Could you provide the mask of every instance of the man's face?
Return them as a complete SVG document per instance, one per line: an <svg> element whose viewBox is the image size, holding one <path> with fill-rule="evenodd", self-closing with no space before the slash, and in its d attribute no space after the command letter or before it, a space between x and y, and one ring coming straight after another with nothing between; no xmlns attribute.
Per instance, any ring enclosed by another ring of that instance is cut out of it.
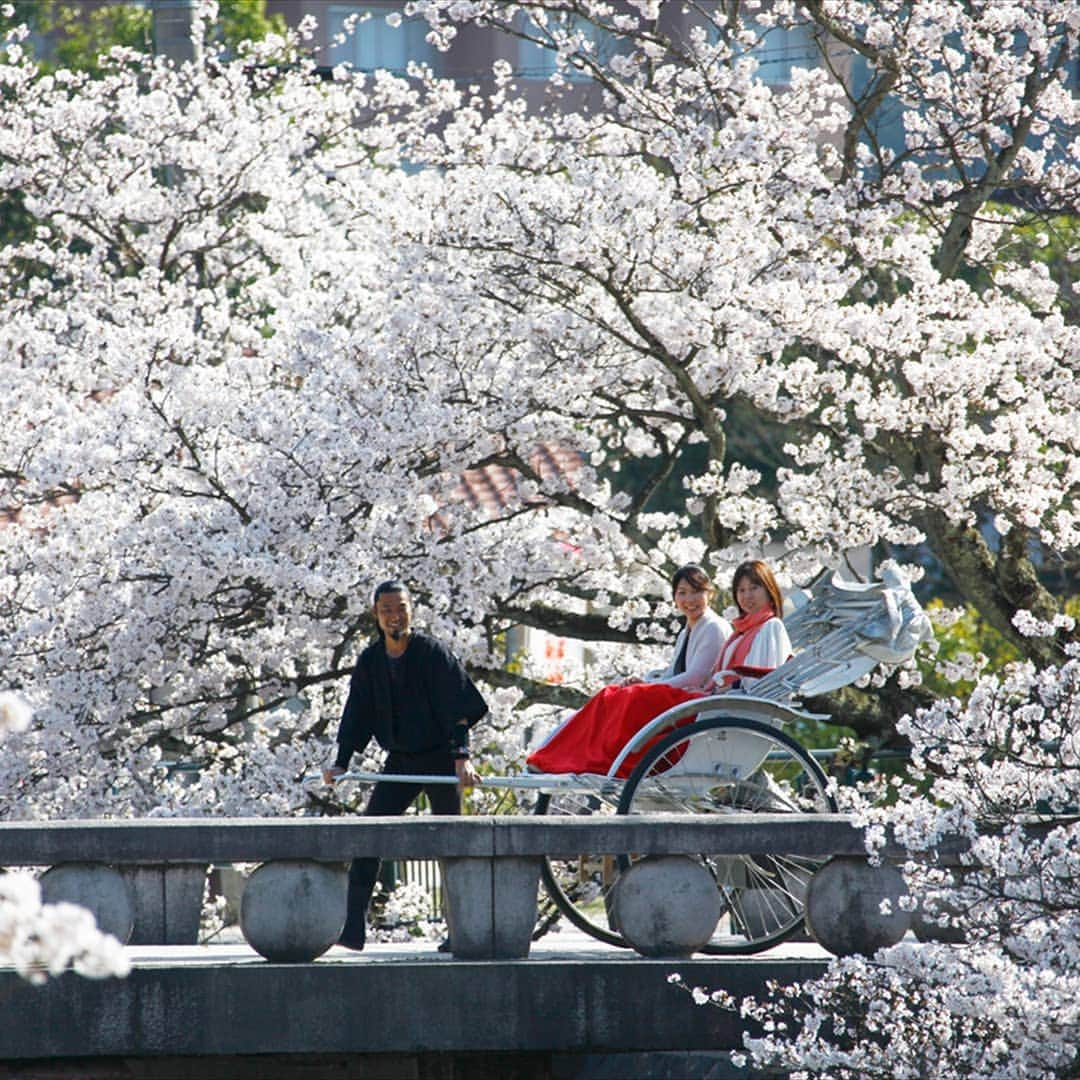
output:
<svg viewBox="0 0 1080 1080"><path fill-rule="evenodd" d="M411 623L411 607L408 594L400 592L387 592L380 595L376 601L373 609L379 627L387 638L399 642L409 634Z"/></svg>

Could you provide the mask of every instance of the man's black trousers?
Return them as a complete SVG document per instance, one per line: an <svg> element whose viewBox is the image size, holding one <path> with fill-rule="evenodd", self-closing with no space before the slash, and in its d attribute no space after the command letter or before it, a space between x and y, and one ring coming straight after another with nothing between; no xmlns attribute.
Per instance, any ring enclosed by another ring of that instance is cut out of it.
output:
<svg viewBox="0 0 1080 1080"><path fill-rule="evenodd" d="M460 799L457 787L449 784L392 783L376 783L364 812L364 816L399 816L412 804L422 791L427 794L432 813L442 815L456 815L460 813ZM366 914L379 870L379 858L358 858L351 863L349 874L346 924L341 935L341 942L354 948L362 947L366 938ZM419 754L392 752L388 755L382 771L384 775L404 774L455 776L454 760L448 752L437 751Z"/></svg>

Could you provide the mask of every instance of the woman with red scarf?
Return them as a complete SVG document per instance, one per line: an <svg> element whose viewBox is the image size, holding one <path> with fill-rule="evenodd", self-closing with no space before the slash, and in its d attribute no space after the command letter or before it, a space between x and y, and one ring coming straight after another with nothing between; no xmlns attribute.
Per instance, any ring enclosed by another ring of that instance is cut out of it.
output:
<svg viewBox="0 0 1080 1080"><path fill-rule="evenodd" d="M779 613L782 609L779 589L769 568L761 561L742 563L733 577L733 596L741 614L734 622L735 632L727 640L705 678L697 677L692 683L684 679L606 687L555 731L553 735L526 759L529 770L544 773L604 773L632 735L650 720L678 704L715 692L712 679L722 677L722 685L731 686L740 677L746 682L753 673L762 674L770 658L783 654L772 666L782 662L791 652ZM616 775L625 780L655 739L623 761ZM754 641L764 633L761 647L754 649ZM733 640L737 643L734 651L728 647Z"/></svg>
<svg viewBox="0 0 1080 1080"><path fill-rule="evenodd" d="M714 679L718 690L737 688L743 691L750 691L754 682L786 661L792 654L791 644L781 618L782 604L780 589L772 572L766 563L760 560L751 560L741 564L736 570L733 579L733 594L740 613L733 623L734 633L727 640L717 663Z"/></svg>

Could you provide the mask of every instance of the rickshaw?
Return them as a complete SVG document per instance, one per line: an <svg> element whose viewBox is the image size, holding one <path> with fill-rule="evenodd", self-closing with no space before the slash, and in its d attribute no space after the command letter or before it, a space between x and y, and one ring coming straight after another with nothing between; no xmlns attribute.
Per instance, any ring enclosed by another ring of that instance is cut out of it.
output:
<svg viewBox="0 0 1080 1080"><path fill-rule="evenodd" d="M577 774L507 778L537 788L536 814L724 814L836 812L830 781L816 757L784 729L802 722L828 721L828 715L804 712L798 702L857 682L880 664L897 665L911 658L920 642L933 637L930 623L901 574L888 568L881 581L867 584L848 582L827 571L808 589L792 596L797 609L784 619L795 652L787 662L754 683L751 693L732 690L683 703L656 717L629 740L604 775ZM748 954L769 948L801 930L806 884L821 861L794 853L783 856L714 856L699 854L722 896L724 912L706 954ZM577 927L607 944L626 946L611 913L611 888L634 857L627 853L546 860L542 873L546 891L559 910ZM647 749L626 780L616 776L624 760Z"/></svg>

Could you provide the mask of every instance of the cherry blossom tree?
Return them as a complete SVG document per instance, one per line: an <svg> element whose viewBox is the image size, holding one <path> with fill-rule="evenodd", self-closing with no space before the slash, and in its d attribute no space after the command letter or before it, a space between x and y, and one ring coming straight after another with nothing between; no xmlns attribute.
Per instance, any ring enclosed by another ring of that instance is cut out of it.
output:
<svg viewBox="0 0 1080 1080"><path fill-rule="evenodd" d="M675 978L699 1003L740 1010L753 1029L736 1059L810 1078L1075 1077L1080 1029L1080 819L1080 663L1074 656L1060 667L1039 671L1029 661L1000 676L983 677L966 703L944 701L901 724L913 747L912 770L886 792L846 793L874 848L889 834L909 849L906 877L911 895L900 901L914 912L920 942L904 941L869 958L855 956L832 962L825 976L802 985L776 988L766 1000L737 1001L721 990L690 986ZM1022 632L1046 636L1062 628L1025 616L1016 620ZM966 854L943 867L939 852L965 842Z"/></svg>
<svg viewBox="0 0 1080 1080"><path fill-rule="evenodd" d="M843 961L819 983L745 1009L783 1023L746 1052L812 1075L1010 1076L1075 1073L1077 986L1076 809L1076 627L1048 582L1076 571L1078 337L1073 282L1031 256L1032 241L1069 250L1077 206L1076 8L1063 0L606 3L595 0L426 0L408 5L446 49L464 24L479 23L555 56L543 103L504 60L473 87L414 67L406 78L318 69L308 25L226 54L214 41L210 7L196 26L196 60L180 66L119 48L102 60L100 76L38 69L14 26L0 55L0 198L16 224L0 253L0 359L10 412L0 440L1 667L35 709L35 722L6 741L0 814L291 813L304 804L295 779L325 757L352 659L367 633L370 586L394 572L414 583L420 620L451 644L488 685L494 713L481 734L491 761L513 758L540 702L570 703L671 635L663 581L676 563L700 559L718 572L766 547L792 582L858 546L932 556L957 594L1011 642L1022 661L961 700L929 701L909 674L827 708L860 732L896 724L914 748L913 771L885 799L852 804L874 826L886 815L913 852L932 851L942 833L968 830L972 860L954 880L911 862L912 905L963 932L967 945L902 946L873 962ZM506 665L507 633L523 624L589 640L593 663L557 687L540 686L526 656ZM780 34L799 34L818 58L777 88L759 77L761 51ZM509 476L497 504L470 502L463 476ZM573 452L574 469L546 467L548 447ZM200 765L196 779L167 767L177 754ZM899 142L882 130L887 113L900 118ZM943 672L978 678L978 661Z"/></svg>
<svg viewBox="0 0 1080 1080"><path fill-rule="evenodd" d="M692 4L676 23L667 4L529 3L410 4L447 48L462 20L480 22L556 54L548 107L536 108L503 61L483 89L431 76L318 71L308 25L226 54L202 21L196 60L180 66L117 48L99 75L38 70L17 27L8 31L1 69L0 189L25 215L20 233L0 250L0 360L13 406L0 443L5 674L35 704L37 723L5 755L4 813L289 812L300 803L294 779L325 754L352 659L367 632L370 586L393 572L415 584L421 621L449 642L490 686L494 713L482 736L495 760L516 755L535 700L567 704L671 634L663 582L674 565L693 558L724 569L771 543L790 581L860 545L928 546L962 595L1036 664L1058 663L1074 629L1036 640L1016 632L1016 610L1051 622L1060 608L1038 571L1076 558L1076 328L1066 316L1067 285L1012 251L1035 211L1050 229L1075 200L1075 103L1063 80L1076 51L1076 15L1066 3ZM594 664L556 688L539 685L525 658L506 670L506 633L523 624L589 640ZM754 53L762 38L804 24L823 60L776 89L759 79ZM858 731L881 730L919 699L910 678L831 708ZM461 498L461 477L482 469L509 469L515 481L498 510ZM734 453L758 432L776 463L775 484ZM903 113L906 144L890 151L875 128L885 102ZM675 510L657 500L692 452L703 455ZM571 447L579 467L544 469L541 447ZM176 754L201 764L195 784L165 767ZM854 55L867 69L860 86L844 68Z"/></svg>
<svg viewBox="0 0 1080 1080"><path fill-rule="evenodd" d="M268 38L231 63L209 45L200 62L179 68L117 49L104 76L39 72L12 32L1 74L6 98L2 184L18 195L35 224L31 236L5 248L5 375L18 410L4 451L4 667L38 706L38 722L6 760L5 811L12 814L125 813L176 804L188 810L283 811L302 801L294 781L311 759L299 736L320 736L333 718L366 620L371 582L392 572L409 575L426 595L429 620L470 660L490 663L486 597L510 589L508 567L531 550L537 579L571 577L611 542L600 527L571 530L571 514L526 502L506 520L487 523L452 502L455 478L488 458L496 441L459 386L474 354L448 342L439 372L410 326L422 305L435 312L443 298L407 284L423 252L400 237L401 220L419 213L408 192L435 182L393 167L401 136L382 119L415 107L421 128L434 114L402 80L321 82L309 61L269 66L304 40ZM200 756L202 781L191 788L161 766L176 749ZM387 275L389 253L402 264ZM351 188L336 178L351 169Z"/></svg>
<svg viewBox="0 0 1080 1080"><path fill-rule="evenodd" d="M836 66L837 42L867 58L872 74L859 92L850 83L835 139L840 162L828 161L827 99L821 90L797 113L800 77L776 107L785 121L768 123L770 159L754 184L752 141L723 161L724 136L767 115L727 83L730 64L680 65L670 39L663 40L661 5L633 5L655 22L637 37L642 47L601 71L587 48L596 36L553 16L556 8L618 33L622 13L605 5L548 4L532 31L608 87L610 108L575 139L568 120L566 143L642 165L714 210L719 226L688 214L670 242L619 259L633 215L607 244L586 251L576 230L574 260L550 255L556 235L601 213L590 200L535 200L536 217L560 223L547 234L525 217L522 240L509 225L523 215L514 199L493 254L513 299L589 296L578 312L635 343L699 392L687 400L725 409L745 394L757 411L793 427L789 467L780 477L778 507L743 501L731 525L721 517L735 496L751 493L719 438L710 444L713 487L696 480L704 538L718 525L744 527L755 505L791 545L925 540L965 596L1029 658L1002 677L982 680L968 702L942 701L900 724L915 749L911 776L878 796L881 805L851 800L875 833L889 823L915 856L907 869L912 896L924 922L942 921L967 944L903 945L871 961L838 961L823 980L741 1006L767 1033L746 1043L754 1064L819 1077L1075 1076L1077 1035L1076 682L1075 625L1039 581L1032 558L1071 560L1077 541L1068 521L1075 501L1075 334L1067 292L1040 270L1008 259L1015 229L1028 213L1076 211L1076 111L1061 77L1076 57L1077 15L1061 5L774 4L765 19L813 25L826 62ZM744 183L763 216L711 252L703 265L728 272L722 284L671 271L705 231L721 234ZM686 46L751 50L758 37L732 5L712 5L716 29ZM906 141L897 152L876 139L875 114L887 98L903 102ZM971 839L971 854L955 879L935 869L940 838L958 833ZM587 177L586 152L533 168L547 176ZM688 66L698 75L694 102L649 93L686 75ZM624 188L609 177L582 187L610 198L646 187L640 180ZM468 11L515 28L508 5L473 5ZM689 132L700 132L708 166L687 169ZM721 343L727 351L712 384L698 361ZM729 312L722 309L742 271L752 283ZM702 338L672 342L658 326L665 315L679 330ZM1011 368L1025 348L1023 326L1039 333L1035 354ZM461 7L417 4L438 21ZM709 433L710 412L702 408L694 428ZM800 288L776 297L787 272ZM746 333L764 307L759 340ZM815 171L809 145L828 163ZM657 250L670 258L655 278ZM759 243L777 247L757 263ZM505 252L517 240L519 263Z"/></svg>
<svg viewBox="0 0 1080 1080"><path fill-rule="evenodd" d="M788 547L836 551L862 543L926 541L960 592L1024 653L1045 662L1060 657L1062 641L1025 641L1011 624L1018 607L1052 617L1059 604L1040 584L1030 558L1033 543L1050 562L1076 549L1071 505L1076 482L1071 392L1058 393L1075 371L1075 330L1062 315L1063 291L1039 265L1016 265L1007 252L1023 214L1076 210L1076 104L1064 80L1076 55L1076 13L1063 4L810 4L688 4L694 18L665 35L670 5L634 5L640 20L606 3L432 3L410 5L451 37L454 18L477 18L558 50L567 71L585 71L608 92L593 118L552 115L542 139L518 142L512 184L547 185L526 208L513 195L481 204L503 217L492 230L507 303L549 289L549 302L565 311L568 296L613 340L634 349L644 377L675 384L673 407L647 381L640 411L677 425L665 439L643 432L648 452L661 459L682 430L709 441L710 457L703 475L692 479L706 543L783 532ZM725 455L724 414L742 402L792 432L775 504L753 497L754 479ZM811 32L824 60L820 70L794 73L786 93L770 93L754 77L754 49L767 34L800 26ZM876 121L885 101L902 110L906 144L897 151L879 142ZM840 53L865 61L869 74L860 90L841 79ZM573 188L606 192L604 207L587 198L546 200ZM606 68L598 62L596 41L625 45ZM458 155L487 143L450 128ZM1031 358L1019 358L1026 327L1037 331ZM1033 453L1024 453L1010 429L1028 431Z"/></svg>

